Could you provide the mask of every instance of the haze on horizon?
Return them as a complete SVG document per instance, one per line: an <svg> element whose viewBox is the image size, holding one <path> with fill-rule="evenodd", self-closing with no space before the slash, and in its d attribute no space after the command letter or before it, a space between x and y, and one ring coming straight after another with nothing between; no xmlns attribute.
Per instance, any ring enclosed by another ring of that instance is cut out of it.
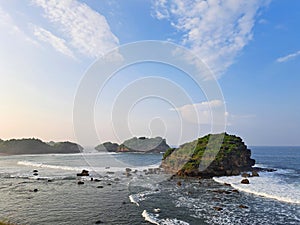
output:
<svg viewBox="0 0 300 225"><path fill-rule="evenodd" d="M241 136L248 145L265 145L300 146L300 106L299 102L300 96L300 44L299 40L300 2L295 0L286 1L272 0L223 0L218 2L211 0L188 1L180 0L176 1L148 0L110 1L68 0L64 1L54 0L45 1L41 0L11 1L0 0L0 103L0 139L36 137L46 141L77 141L73 128L73 104L77 89L88 68L100 57L112 49L128 43L145 40L169 41L187 48L197 55L212 71L216 77L224 96L226 106L227 132ZM174 106L162 98L150 97L133 104L126 121L117 121L120 128L126 123L130 125L132 136L164 136L170 145L178 145L210 132L210 110L220 107L220 101L208 101L205 94L189 77L180 70L164 64L145 62L123 68L115 74L99 95L95 107L95 122L101 141L123 142L130 135L116 135L119 131L112 127L110 108L123 90L145 78L160 77L159 83L153 78L149 85L158 86L167 81L173 85L168 88L162 87L162 94L167 96L171 89L181 96ZM186 131L179 142L178 131L182 125ZM144 91L143 85L133 89L140 94ZM200 122L194 120L194 109L200 117ZM183 98L181 93L185 93L188 98ZM114 118L122 118L120 113Z"/></svg>

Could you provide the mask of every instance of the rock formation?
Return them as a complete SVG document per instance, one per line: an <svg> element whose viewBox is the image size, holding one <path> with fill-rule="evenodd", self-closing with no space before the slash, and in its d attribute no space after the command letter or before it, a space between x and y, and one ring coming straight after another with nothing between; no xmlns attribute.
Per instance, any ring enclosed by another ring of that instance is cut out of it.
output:
<svg viewBox="0 0 300 225"><path fill-rule="evenodd" d="M183 145L176 149L170 149L165 152L161 166L165 171L181 176L187 176L209 178L216 176L221 176L238 175L244 171L251 171L256 161L250 158L251 152L244 143L240 137L239 137L225 133L221 134L208 135L189 143ZM218 141L219 137L223 139L219 143L221 144L218 148ZM198 167L202 165L208 165L203 169Z"/></svg>

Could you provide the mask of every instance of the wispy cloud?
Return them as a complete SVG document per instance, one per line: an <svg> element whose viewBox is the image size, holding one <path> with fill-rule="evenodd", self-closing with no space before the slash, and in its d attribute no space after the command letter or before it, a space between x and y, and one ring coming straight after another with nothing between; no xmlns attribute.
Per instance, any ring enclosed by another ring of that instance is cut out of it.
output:
<svg viewBox="0 0 300 225"><path fill-rule="evenodd" d="M278 58L276 61L280 63L286 62L300 56L300 50L296 52L285 56L283 57Z"/></svg>
<svg viewBox="0 0 300 225"><path fill-rule="evenodd" d="M5 34L10 34L21 39L26 41L34 45L38 45L38 43L23 32L15 22L9 13L5 11L0 7L0 28L4 29Z"/></svg>
<svg viewBox="0 0 300 225"><path fill-rule="evenodd" d="M48 43L57 51L61 53L74 59L75 59L75 57L73 53L68 47L65 40L56 36L49 31L37 26L34 26L34 35L40 40Z"/></svg>
<svg viewBox="0 0 300 225"><path fill-rule="evenodd" d="M218 121L225 122L224 119L228 116L228 112L225 112L225 107L223 102L219 100L213 100L211 101L206 101L198 103L193 104L189 104L176 108L171 109L171 110L175 110L179 112L184 120L188 121L192 123L201 124L212 124L213 121ZM215 118L212 118L214 114Z"/></svg>
<svg viewBox="0 0 300 225"><path fill-rule="evenodd" d="M221 0L217 1L213 0L172 0L154 0L153 7L154 8L153 15L159 19L167 19L178 31L183 33L181 43L188 47L204 61L205 61L218 77L231 65L235 62L236 58L241 51L249 42L253 36L253 29L259 9L268 4L270 0L254 0L250 1L232 0Z"/></svg>
<svg viewBox="0 0 300 225"><path fill-rule="evenodd" d="M85 4L74 0L67 0L63 1L59 0L31 0L34 4L43 8L44 10L44 16L59 29L61 35L71 46L82 54L94 58L102 55L119 44L119 40L112 32L105 17L92 9Z"/></svg>

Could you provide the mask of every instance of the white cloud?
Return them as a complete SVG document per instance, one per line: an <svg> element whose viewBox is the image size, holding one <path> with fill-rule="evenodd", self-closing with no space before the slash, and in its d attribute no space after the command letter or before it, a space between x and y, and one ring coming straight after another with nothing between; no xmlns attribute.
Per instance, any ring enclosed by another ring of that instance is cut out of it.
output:
<svg viewBox="0 0 300 225"><path fill-rule="evenodd" d="M45 16L49 21L57 26L62 35L74 49L77 49L81 53L89 57L97 57L102 55L111 49L117 47L119 40L112 32L104 16L93 10L85 4L79 2L74 0L31 0L34 4L43 8L44 10Z"/></svg>
<svg viewBox="0 0 300 225"><path fill-rule="evenodd" d="M66 44L65 40L58 37L53 34L49 31L37 26L34 26L34 35L41 41L49 43L54 49L63 54L75 59L73 52L70 50Z"/></svg>
<svg viewBox="0 0 300 225"><path fill-rule="evenodd" d="M282 63L293 59L299 56L300 56L300 50L296 52L283 57L281 57L276 60L277 62Z"/></svg>
<svg viewBox="0 0 300 225"><path fill-rule="evenodd" d="M241 51L248 43L252 38L253 34L252 30L254 26L257 14L260 8L268 4L270 0L218 0L220 1L212 0L155 0L153 4L154 10L154 16L159 19L168 19L170 22L179 32L183 32L182 40L182 44L188 47L204 61L212 70L219 77L229 66L233 64L236 58Z"/></svg>
<svg viewBox="0 0 300 225"><path fill-rule="evenodd" d="M176 108L170 110L175 110L179 112L183 119L189 122L199 124L212 124L214 120L214 122L218 121L222 123L226 122L226 117L230 116L229 115L225 110L225 106L223 102L219 100L214 100L210 101L206 101L198 103L193 104L189 104Z"/></svg>
<svg viewBox="0 0 300 225"><path fill-rule="evenodd" d="M38 43L32 39L26 34L18 27L13 19L10 15L10 14L6 12L0 7L0 28L3 29L2 34L3 35L12 35L28 42L34 45L38 45Z"/></svg>

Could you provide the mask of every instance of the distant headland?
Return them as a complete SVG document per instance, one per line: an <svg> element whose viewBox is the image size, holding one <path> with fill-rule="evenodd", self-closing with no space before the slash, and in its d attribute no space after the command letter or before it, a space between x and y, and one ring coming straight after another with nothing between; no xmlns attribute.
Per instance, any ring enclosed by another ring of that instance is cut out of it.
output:
<svg viewBox="0 0 300 225"><path fill-rule="evenodd" d="M134 137L132 138L127 140L120 144L108 142L102 143L94 148L98 151L119 152L133 152L152 153L157 153L166 152L170 147L166 142L166 140L161 137L150 138L142 137Z"/></svg>
<svg viewBox="0 0 300 225"><path fill-rule="evenodd" d="M7 140L5 141L0 139L0 154L5 155L10 155L33 154L52 154L50 153L57 154L78 153L82 152L83 148L83 147L75 143L69 142L68 141L64 142L51 142L47 143L35 138L28 138L26 139L15 139Z"/></svg>

